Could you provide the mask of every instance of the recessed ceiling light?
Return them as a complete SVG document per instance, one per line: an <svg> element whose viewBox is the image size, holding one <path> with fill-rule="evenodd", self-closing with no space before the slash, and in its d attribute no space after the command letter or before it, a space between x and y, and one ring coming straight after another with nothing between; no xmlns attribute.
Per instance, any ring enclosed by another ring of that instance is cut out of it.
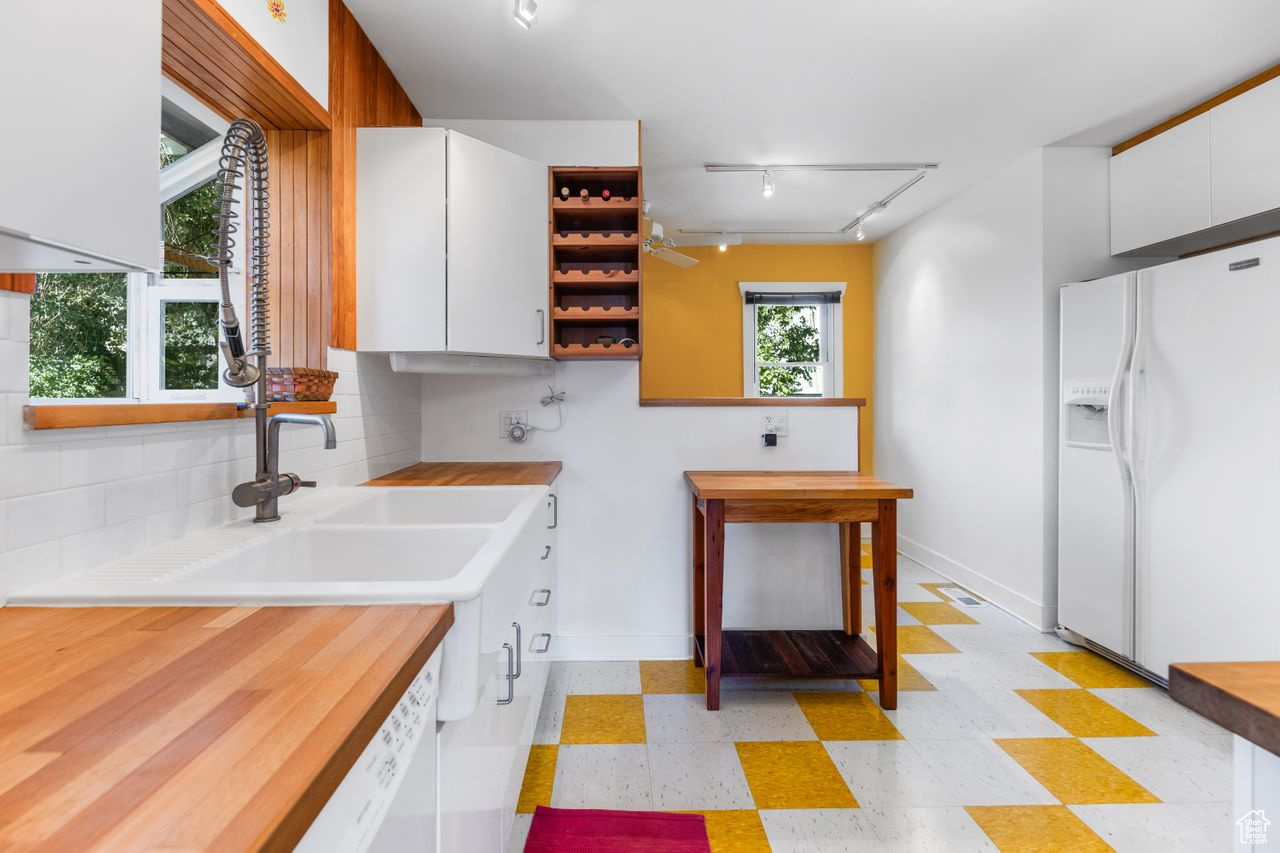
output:
<svg viewBox="0 0 1280 853"><path fill-rule="evenodd" d="M527 30L531 28L536 21L537 9L537 4L536 0L515 0L514 14L514 18L517 23Z"/></svg>
<svg viewBox="0 0 1280 853"><path fill-rule="evenodd" d="M763 197L767 198L772 197L775 191L775 185L771 170L765 170L763 174L762 193Z"/></svg>

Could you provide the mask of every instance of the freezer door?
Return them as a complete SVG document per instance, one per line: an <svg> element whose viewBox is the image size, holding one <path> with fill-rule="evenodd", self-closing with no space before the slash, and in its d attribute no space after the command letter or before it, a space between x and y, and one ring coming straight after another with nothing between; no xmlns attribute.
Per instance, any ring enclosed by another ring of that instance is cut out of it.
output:
<svg viewBox="0 0 1280 853"><path fill-rule="evenodd" d="M1138 662L1166 679L1171 662L1280 659L1280 632L1275 607L1280 595L1280 574L1274 535L1280 515L1280 240L1272 239L1159 267L1140 276L1134 395L1134 465L1138 515L1137 537Z"/></svg>
<svg viewBox="0 0 1280 853"><path fill-rule="evenodd" d="M1133 336L1134 276L1130 274L1063 286L1061 290L1061 381L1060 386L1058 620L1060 625L1122 656L1133 656L1133 595L1132 490L1123 456L1121 437L1123 392ZM1078 396L1079 388L1103 392L1095 399Z"/></svg>

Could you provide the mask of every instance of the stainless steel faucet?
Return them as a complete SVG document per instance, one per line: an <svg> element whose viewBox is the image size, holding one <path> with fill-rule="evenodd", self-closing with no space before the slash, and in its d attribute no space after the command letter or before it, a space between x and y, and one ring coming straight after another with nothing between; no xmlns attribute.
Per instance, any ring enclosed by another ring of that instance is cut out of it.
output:
<svg viewBox="0 0 1280 853"><path fill-rule="evenodd" d="M240 507L256 506L255 523L279 521L278 498L302 487L315 487L315 481L304 481L294 473L279 474L279 434L282 423L318 425L325 433L324 449L336 449L336 434L329 416L283 413L268 418L267 381L267 359L270 354L268 266L269 248L269 191L267 142L261 127L247 118L232 121L224 140L220 162L221 202L219 218L217 250L221 296L222 351L227 362L223 380L235 387L255 386L254 408L257 469L255 480L238 485L232 492L233 502ZM233 263L238 214L234 210L234 192L241 188L241 181L246 189L246 202L250 209L248 237L249 307L249 350L232 303L228 274Z"/></svg>
<svg viewBox="0 0 1280 853"><path fill-rule="evenodd" d="M242 507L256 506L255 523L279 521L278 499L302 487L315 487L316 481L304 481L297 474L279 472L280 427L285 423L315 425L324 431L324 449L331 450L336 448L336 433L331 419L326 415L283 413L272 416L267 422L265 430L258 429L258 471L255 480L238 485L232 492L233 503Z"/></svg>

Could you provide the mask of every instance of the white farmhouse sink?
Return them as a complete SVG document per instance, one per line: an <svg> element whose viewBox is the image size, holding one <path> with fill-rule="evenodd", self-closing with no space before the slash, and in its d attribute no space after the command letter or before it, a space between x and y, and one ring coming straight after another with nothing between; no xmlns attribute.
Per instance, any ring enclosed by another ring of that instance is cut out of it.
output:
<svg viewBox="0 0 1280 853"><path fill-rule="evenodd" d="M369 497L317 517L317 523L339 525L413 525L436 524L495 523L503 522L529 494L528 488L514 487L460 487L397 487L372 490Z"/></svg>
<svg viewBox="0 0 1280 853"><path fill-rule="evenodd" d="M373 527L345 528L336 527L296 529L184 573L177 582L184 584L226 583L262 586L279 583L326 584L330 583L373 584L390 583L420 585L432 582L449 581L459 576L486 543L493 537L496 526L431 526L420 530L403 528L385 529Z"/></svg>

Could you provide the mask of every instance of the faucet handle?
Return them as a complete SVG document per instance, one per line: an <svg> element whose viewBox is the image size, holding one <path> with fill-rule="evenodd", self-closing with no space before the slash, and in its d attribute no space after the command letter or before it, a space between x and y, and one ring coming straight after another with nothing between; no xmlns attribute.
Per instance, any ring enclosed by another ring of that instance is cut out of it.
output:
<svg viewBox="0 0 1280 853"><path fill-rule="evenodd" d="M297 483L298 487L313 488L317 487L317 481L311 480L304 480Z"/></svg>

